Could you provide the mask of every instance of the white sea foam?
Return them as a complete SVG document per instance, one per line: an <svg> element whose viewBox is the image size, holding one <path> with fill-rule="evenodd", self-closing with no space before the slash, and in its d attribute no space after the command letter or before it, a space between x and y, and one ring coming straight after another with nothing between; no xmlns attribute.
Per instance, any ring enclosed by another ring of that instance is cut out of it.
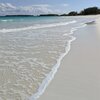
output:
<svg viewBox="0 0 100 100"><path fill-rule="evenodd" d="M63 22L60 23L56 23L44 25L40 26L42 25L31 26L22 28L10 29L1 29L0 32L4 33L11 32L25 31L26 30L35 29L48 28L53 27L62 26L70 24L76 23L75 19L74 21L66 22L61 23Z"/></svg>
<svg viewBox="0 0 100 100"><path fill-rule="evenodd" d="M74 31L77 31L77 29L86 27L88 25L81 23L80 26L73 28L72 28L70 33L68 35L68 33L62 35L64 36L68 36L70 34L73 34Z"/></svg>
<svg viewBox="0 0 100 100"><path fill-rule="evenodd" d="M12 22L14 20L10 19L8 20L1 20L1 22Z"/></svg>
<svg viewBox="0 0 100 100"><path fill-rule="evenodd" d="M40 87L39 88L37 93L36 93L27 100L36 100L42 95L49 84L54 77L54 76L56 73L61 63L61 62L65 55L67 55L71 48L71 42L77 39L76 38L76 37L71 36L72 38L72 39L68 41L68 44L65 48L65 52L61 54L57 60L56 66L55 64L51 71L43 81ZM71 33L70 31L69 35L75 33L73 32L77 31L77 29L82 28L88 25L82 24L82 25L78 27L72 28Z"/></svg>

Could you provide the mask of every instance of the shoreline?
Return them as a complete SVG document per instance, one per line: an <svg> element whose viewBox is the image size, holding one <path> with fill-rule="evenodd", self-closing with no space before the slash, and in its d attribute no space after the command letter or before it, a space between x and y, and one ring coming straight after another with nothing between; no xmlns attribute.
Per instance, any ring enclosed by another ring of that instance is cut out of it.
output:
<svg viewBox="0 0 100 100"><path fill-rule="evenodd" d="M70 50L71 46L71 44L76 38L72 36L72 40L70 40L68 45L65 49L65 52L62 54L61 55L58 59L56 65L53 66L55 67L53 67L51 72L50 72L46 78L46 79L43 80L43 82L38 90L38 92L34 94L34 95L29 98L29 100L36 100L44 93L46 89L53 79L58 70L60 66L62 61L66 55L67 55ZM73 34L74 31L77 31L75 30L71 30L70 34L68 35Z"/></svg>
<svg viewBox="0 0 100 100"><path fill-rule="evenodd" d="M75 39L73 36L73 39L69 41L69 44L68 49L66 48L65 47L66 51L66 52L62 54L58 60L57 59L57 64L53 66L55 67L52 68L52 71L48 74L46 78L43 82L38 90L40 91L38 92L32 96L29 100L37 100L45 91L48 86L54 78L54 77L58 70L63 59L68 53L69 52L71 47L70 48L71 44L71 41L72 43Z"/></svg>
<svg viewBox="0 0 100 100"><path fill-rule="evenodd" d="M45 91L48 86L54 78L55 76L55 75L59 69L60 65L61 65L62 61L66 55L70 52L72 42L76 40L76 37L72 36L70 37L72 37L71 41L70 39L67 47L66 45L65 52L61 54L61 55L57 60L56 66L55 64L53 68L52 69L52 70L43 81L41 85L38 90L38 92L33 95L28 99L31 100L36 100L41 97L41 96ZM81 28L85 28L83 27L87 26L84 22L80 27L76 27L71 29L70 33L67 35L71 35L75 33L74 32Z"/></svg>
<svg viewBox="0 0 100 100"><path fill-rule="evenodd" d="M77 44L77 40L76 40L74 44L73 42L71 48L72 46L72 48L67 56L65 56L63 60L61 62L60 68L58 70L53 80L52 81L51 83L50 81L50 86L48 86L45 92L38 100L48 100L46 99L50 100L48 99L52 100L56 100L54 99L62 100L58 98L60 98L64 95L63 94L59 94L55 93L59 91L57 91L58 88L62 89L63 88L64 90L64 86L63 85L67 86L66 85L65 83L64 85L64 81L66 80L61 79L61 75L63 79L64 76L66 76L67 73L64 73L65 75L63 75L62 71L65 71L61 68L62 66L65 70L66 68L65 69L67 61L66 59L68 59L68 55L69 56L71 52L75 52L72 50L74 48L75 50L75 44ZM63 96L65 96L64 100L67 99L70 99L68 98L67 98L66 93L67 95L67 88L66 91L62 90L61 92L63 93L63 91L65 95ZM61 85L60 87L57 85L60 81ZM81 30L77 30L80 31L84 29L79 29ZM76 30L76 33L73 35L76 35L77 32ZM59 80L64 80L62 82ZM75 51L76 52L78 53L79 52ZM71 99L69 100L73 100L73 99ZM77 100L75 98L74 100ZM78 36L75 36L75 38L76 37ZM94 24L93 26L95 26ZM76 38L78 39L80 38ZM69 76L68 78L70 78ZM72 92L71 90L70 92Z"/></svg>

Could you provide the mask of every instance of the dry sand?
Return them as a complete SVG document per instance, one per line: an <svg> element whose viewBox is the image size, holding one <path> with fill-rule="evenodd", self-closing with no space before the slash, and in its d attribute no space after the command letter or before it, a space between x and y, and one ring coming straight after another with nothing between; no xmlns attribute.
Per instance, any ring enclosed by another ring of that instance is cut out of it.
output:
<svg viewBox="0 0 100 100"><path fill-rule="evenodd" d="M38 100L100 100L100 24L100 20L98 20L95 24L91 24L84 28L80 29L74 33L74 35L77 39L72 43L70 52L65 56L63 60L59 69L54 78L47 88L44 93Z"/></svg>

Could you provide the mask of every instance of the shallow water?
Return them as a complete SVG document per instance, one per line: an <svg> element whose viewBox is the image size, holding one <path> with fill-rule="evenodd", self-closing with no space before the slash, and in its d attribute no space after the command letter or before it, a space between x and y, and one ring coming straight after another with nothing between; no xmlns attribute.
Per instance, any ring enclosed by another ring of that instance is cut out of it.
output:
<svg viewBox="0 0 100 100"><path fill-rule="evenodd" d="M27 100L31 98L33 100L37 98L45 89L45 87L53 77L58 68L63 57L67 54L70 49L70 43L76 38L72 36L72 35L74 31L87 25L83 24L89 20L94 20L93 16L89 18L85 17L34 17L1 17L0 20L0 100Z"/></svg>

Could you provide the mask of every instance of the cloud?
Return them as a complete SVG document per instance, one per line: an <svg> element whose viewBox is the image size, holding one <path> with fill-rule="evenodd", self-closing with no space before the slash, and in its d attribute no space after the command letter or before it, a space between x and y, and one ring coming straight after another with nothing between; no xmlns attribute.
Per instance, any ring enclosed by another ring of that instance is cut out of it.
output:
<svg viewBox="0 0 100 100"><path fill-rule="evenodd" d="M53 13L52 8L51 10L50 5L43 4L45 5L42 4L40 5L34 5L22 7L20 7L22 11L26 12L26 13L35 15L44 14Z"/></svg>
<svg viewBox="0 0 100 100"><path fill-rule="evenodd" d="M63 7L68 7L68 4L62 4Z"/></svg>
<svg viewBox="0 0 100 100"><path fill-rule="evenodd" d="M34 5L28 6L18 6L18 7L13 5L9 3L0 3L0 15L9 15L20 14L24 15L29 14L33 15L46 14L51 13L55 13L58 11L53 9L52 9L51 5L45 4Z"/></svg>

